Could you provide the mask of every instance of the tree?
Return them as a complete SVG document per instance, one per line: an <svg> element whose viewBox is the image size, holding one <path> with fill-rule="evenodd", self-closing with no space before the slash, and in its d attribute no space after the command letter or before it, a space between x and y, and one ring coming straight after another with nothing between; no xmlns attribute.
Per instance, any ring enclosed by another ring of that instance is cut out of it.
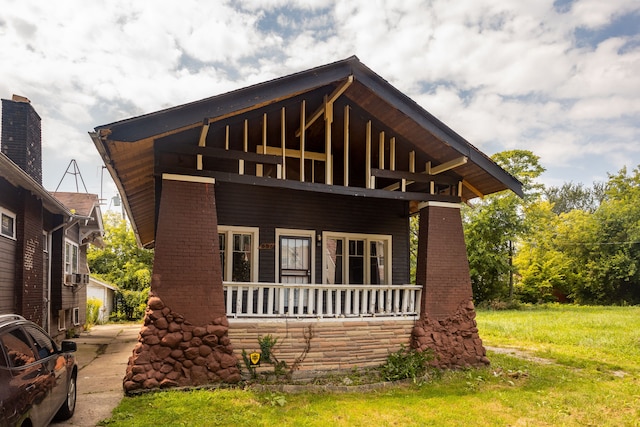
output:
<svg viewBox="0 0 640 427"><path fill-rule="evenodd" d="M103 215L103 221L105 232L104 240L105 245L104 249L89 247L87 258L92 274L110 283L117 285L119 289L117 297L119 304L118 308L119 316L129 319L139 318L144 311L150 285L153 261L153 251L138 247L133 232L127 222L114 212L108 212Z"/></svg>
<svg viewBox="0 0 640 427"><path fill-rule="evenodd" d="M544 194L546 198L552 205L553 212L557 214L570 212L572 210L577 209L589 212L594 212L597 208L600 201L597 190L599 188L598 184L594 184L594 189L585 188L582 183L575 184L570 182L558 187L549 187L544 190Z"/></svg>
<svg viewBox="0 0 640 427"><path fill-rule="evenodd" d="M614 175L610 175L605 187L604 198L599 207L593 215L592 238L585 247L583 263L588 274L583 284L575 290L580 301L609 304L640 303L640 166L629 175L625 167Z"/></svg>
<svg viewBox="0 0 640 427"><path fill-rule="evenodd" d="M469 260L472 286L476 302L488 301L494 299L500 299L512 296L514 268L512 264L515 243L526 230L523 214L524 207L528 200L533 200L541 194L542 186L536 183L536 179L545 170L539 163L539 158L529 151L521 150L513 150L498 153L492 157L497 163L523 183L524 200L508 190L487 197L470 205L462 211L464 228Z"/></svg>

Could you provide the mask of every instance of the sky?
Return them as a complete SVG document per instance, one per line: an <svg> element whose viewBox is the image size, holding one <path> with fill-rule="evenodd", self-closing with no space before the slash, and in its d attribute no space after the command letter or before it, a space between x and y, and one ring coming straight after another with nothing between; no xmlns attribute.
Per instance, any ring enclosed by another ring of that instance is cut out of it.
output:
<svg viewBox="0 0 640 427"><path fill-rule="evenodd" d="M570 182L590 186L625 167L630 171L640 165L640 0L347 0L241 0L237 1L101 0L0 0L0 99L11 99L13 93L28 98L42 119L43 161L43 186L50 191L87 191L98 195L109 205L117 192L88 134L97 126L205 98L354 56L488 155L514 149L532 151L546 170L539 180L548 187ZM74 174L73 159L81 175Z"/></svg>

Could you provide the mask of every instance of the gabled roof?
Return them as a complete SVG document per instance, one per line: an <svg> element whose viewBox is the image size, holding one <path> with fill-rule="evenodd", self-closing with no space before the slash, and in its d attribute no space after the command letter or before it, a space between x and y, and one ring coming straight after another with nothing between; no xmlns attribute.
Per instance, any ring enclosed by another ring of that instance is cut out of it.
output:
<svg viewBox="0 0 640 427"><path fill-rule="evenodd" d="M354 109L354 115L364 116L403 141L404 145L414 147L421 159L436 165L455 164L455 171L446 172L465 184L460 196L464 200L509 189L522 196L522 184L463 138L408 97L399 91L354 57L205 99L97 127L91 135L94 142L123 197L124 204L140 243L149 246L154 241L155 213L154 146L157 141L166 141L169 145L191 141L198 145L198 137L207 137L204 128L210 123L236 119L264 112L273 112L305 97L315 102L338 91L343 102Z"/></svg>
<svg viewBox="0 0 640 427"><path fill-rule="evenodd" d="M83 244L90 243L98 247L103 247L104 243L102 238L104 231L99 199L96 194L67 192L55 192L51 194L73 212L74 218L79 219L81 242Z"/></svg>
<svg viewBox="0 0 640 427"><path fill-rule="evenodd" d="M50 193L65 206L74 211L76 215L87 217L90 217L94 215L94 211L99 207L99 200L97 195L88 193L66 192L54 192Z"/></svg>

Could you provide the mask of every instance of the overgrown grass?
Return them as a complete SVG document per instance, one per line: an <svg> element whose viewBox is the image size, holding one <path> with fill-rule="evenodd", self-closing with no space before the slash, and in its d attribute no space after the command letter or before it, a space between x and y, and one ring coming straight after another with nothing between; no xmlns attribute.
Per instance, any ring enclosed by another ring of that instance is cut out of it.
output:
<svg viewBox="0 0 640 427"><path fill-rule="evenodd" d="M515 311L479 311L477 319L478 327L485 344L503 347L512 347L530 350L538 356L553 359L560 363L579 368L603 370L620 370L636 375L640 374L640 307L612 307L570 306L551 304L528 309Z"/></svg>
<svg viewBox="0 0 640 427"><path fill-rule="evenodd" d="M488 368L446 372L428 382L399 385L376 391L328 394L324 393L287 394L237 389L222 390L170 391L125 398L114 412L113 417L101 425L118 426L180 425L191 426L420 426L424 425L455 426L479 425L488 426L525 425L546 426L640 426L640 307L619 308L546 306L525 311L478 312L478 322L481 336L487 346L504 346L533 351L537 356L555 359L556 363L536 363L512 355L489 352L492 365Z"/></svg>

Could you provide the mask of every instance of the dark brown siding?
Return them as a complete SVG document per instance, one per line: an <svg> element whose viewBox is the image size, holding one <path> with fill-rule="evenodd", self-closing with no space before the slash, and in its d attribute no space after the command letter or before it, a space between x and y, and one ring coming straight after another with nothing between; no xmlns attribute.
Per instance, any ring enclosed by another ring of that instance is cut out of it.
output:
<svg viewBox="0 0 640 427"><path fill-rule="evenodd" d="M15 301L16 281L16 263L17 241L4 237L0 236L0 313L12 313L16 311ZM4 179L0 177L0 206L8 210L17 215L17 190Z"/></svg>
<svg viewBox="0 0 640 427"><path fill-rule="evenodd" d="M392 235L392 280L394 284L409 283L409 239L408 202L355 197L319 193L315 193L227 183L216 183L216 200L219 225L260 227L260 244L275 243L275 228L315 230L317 234L326 231L351 233ZM275 282L275 249L260 250L259 280L265 282ZM322 250L316 250L316 283L322 283Z"/></svg>

